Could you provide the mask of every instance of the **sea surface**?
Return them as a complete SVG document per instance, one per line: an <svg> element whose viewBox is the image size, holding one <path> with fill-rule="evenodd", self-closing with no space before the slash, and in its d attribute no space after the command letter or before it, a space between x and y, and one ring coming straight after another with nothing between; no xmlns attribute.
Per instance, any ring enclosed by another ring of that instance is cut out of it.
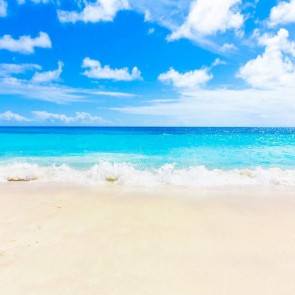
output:
<svg viewBox="0 0 295 295"><path fill-rule="evenodd" d="M109 127L0 127L0 182L13 181L71 182L98 185L108 184L157 185L200 186L269 185L295 185L295 128L173 128Z"/></svg>

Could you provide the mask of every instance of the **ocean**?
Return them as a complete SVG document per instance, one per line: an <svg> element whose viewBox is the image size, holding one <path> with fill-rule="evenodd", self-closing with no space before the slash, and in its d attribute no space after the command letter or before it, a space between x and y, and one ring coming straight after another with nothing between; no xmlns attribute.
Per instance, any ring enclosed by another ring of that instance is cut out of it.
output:
<svg viewBox="0 0 295 295"><path fill-rule="evenodd" d="M198 186L203 187L219 186L252 185L295 185L295 128L230 128L140 127L0 127L0 182L18 181L64 182L97 185L107 184L154 185Z"/></svg>

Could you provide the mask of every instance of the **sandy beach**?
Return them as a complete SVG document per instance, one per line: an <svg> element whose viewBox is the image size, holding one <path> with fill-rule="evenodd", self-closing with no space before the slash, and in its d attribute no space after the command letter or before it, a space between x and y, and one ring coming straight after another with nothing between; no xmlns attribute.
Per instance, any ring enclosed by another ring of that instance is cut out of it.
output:
<svg viewBox="0 0 295 295"><path fill-rule="evenodd" d="M34 183L2 183L0 187L0 294L5 295L52 295L86 295L90 294L111 295L137 294L178 295L255 295L295 294L295 188L271 188L187 189L166 187L160 188L142 188L111 185L99 188L56 184Z"/></svg>

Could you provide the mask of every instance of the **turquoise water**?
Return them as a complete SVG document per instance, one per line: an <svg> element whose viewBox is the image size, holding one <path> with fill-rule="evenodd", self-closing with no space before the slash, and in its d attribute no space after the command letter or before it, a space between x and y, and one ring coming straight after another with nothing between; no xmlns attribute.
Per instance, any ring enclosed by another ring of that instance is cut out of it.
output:
<svg viewBox="0 0 295 295"><path fill-rule="evenodd" d="M180 179L192 185L201 185L203 178L209 177L213 178L219 175L227 178L227 182L236 183L228 180L237 176L239 181L249 182L254 179L258 182L257 173L263 174L264 183L272 183L275 173L281 175L275 177L277 183L294 184L293 173L295 169L295 128L108 128L84 128L26 127L0 127L0 179L4 180L10 177L22 177L16 174L25 172L26 178L30 177L30 171L35 173L34 179L45 179L57 177L61 179L73 181L78 175L91 179L94 168L97 182L103 181L105 177L113 176L123 183L128 179L138 178L139 174L158 183L173 183L172 177ZM156 182L152 176L159 176Z"/></svg>

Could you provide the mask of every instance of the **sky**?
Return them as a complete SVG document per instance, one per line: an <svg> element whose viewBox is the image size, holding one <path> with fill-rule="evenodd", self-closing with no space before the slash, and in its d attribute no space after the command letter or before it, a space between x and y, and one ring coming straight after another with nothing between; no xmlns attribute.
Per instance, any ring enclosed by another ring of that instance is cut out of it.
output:
<svg viewBox="0 0 295 295"><path fill-rule="evenodd" d="M0 125L23 126L255 126L295 126L295 0L277 1L273 0L113 0L0 0Z"/></svg>

